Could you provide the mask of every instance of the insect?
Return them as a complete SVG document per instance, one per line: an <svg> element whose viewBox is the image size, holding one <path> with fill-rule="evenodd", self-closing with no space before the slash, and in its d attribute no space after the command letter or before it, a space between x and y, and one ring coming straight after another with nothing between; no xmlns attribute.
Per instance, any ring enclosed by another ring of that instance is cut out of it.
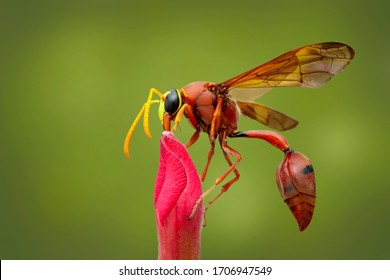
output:
<svg viewBox="0 0 390 280"><path fill-rule="evenodd" d="M149 113L151 104L159 104L159 117L165 131L174 131L184 115L195 130L190 140L186 143L186 147L191 147L198 139L201 131L208 134L210 145L206 165L201 175L202 182L205 178L212 158L214 154L215 142L218 140L229 167L199 199L190 217L195 213L197 205L218 185L230 174L234 172L234 178L224 184L220 192L214 199L210 201L206 209L234 184L240 177L237 167L242 158L241 154L227 144L227 138L243 137L264 139L264 131L254 130L239 132L238 125L240 113L273 129L281 131L292 129L298 124L296 120L280 112L253 101L275 87L297 87L316 88L325 84L336 74L345 68L354 57L354 51L350 46L335 42L327 42L297 48L253 69L220 83L201 81L191 83L180 89L171 89L163 94L154 88L150 90L148 98L129 130L124 145L124 152L128 157L130 140L137 124L144 114L143 124L145 133L150 139L149 122ZM154 94L158 96L158 100L152 100ZM231 157L236 158L234 163Z"/></svg>

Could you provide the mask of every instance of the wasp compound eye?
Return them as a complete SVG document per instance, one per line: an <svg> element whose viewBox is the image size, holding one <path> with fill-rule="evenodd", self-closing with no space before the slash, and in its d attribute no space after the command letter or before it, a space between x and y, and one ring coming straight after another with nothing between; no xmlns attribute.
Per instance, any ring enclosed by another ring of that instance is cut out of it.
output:
<svg viewBox="0 0 390 280"><path fill-rule="evenodd" d="M179 109L181 107L182 103L181 97L179 93L176 89L171 89L167 95L166 94L164 105L165 112L166 112L172 115L176 113Z"/></svg>

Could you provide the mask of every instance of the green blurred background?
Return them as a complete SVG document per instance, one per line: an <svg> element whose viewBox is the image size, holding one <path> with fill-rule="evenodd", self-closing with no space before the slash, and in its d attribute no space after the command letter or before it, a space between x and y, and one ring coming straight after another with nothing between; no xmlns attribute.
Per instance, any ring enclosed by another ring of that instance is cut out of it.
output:
<svg viewBox="0 0 390 280"><path fill-rule="evenodd" d="M389 90L387 86L390 76L389 1L262 1L4 1L0 2L0 206L0 259L156 259L157 247L153 202L153 189L158 163L161 126L157 118L157 106L152 107L151 123L152 139L147 140L140 125L133 138L131 147L132 159L125 158L122 151L123 140L132 121L145 101L150 87L156 87L162 91L198 80L222 81L300 46L326 41L340 41L351 45L356 51L356 58L347 69L325 86L315 90L296 88L275 89L259 101L301 120L297 128L284 134L294 148L310 157L315 168L317 179L317 207L310 227L302 234L277 190L274 174L284 155L266 143L251 139L231 139L228 143L242 153L241 178L208 212L208 224L202 234L202 259L390 259L389 148ZM203 168L209 146L207 136L203 134L198 143L189 150L199 170ZM226 169L226 164L218 148L204 189ZM191 136L193 129L184 121L176 134L184 143ZM239 129L264 129L261 124L242 118Z"/></svg>

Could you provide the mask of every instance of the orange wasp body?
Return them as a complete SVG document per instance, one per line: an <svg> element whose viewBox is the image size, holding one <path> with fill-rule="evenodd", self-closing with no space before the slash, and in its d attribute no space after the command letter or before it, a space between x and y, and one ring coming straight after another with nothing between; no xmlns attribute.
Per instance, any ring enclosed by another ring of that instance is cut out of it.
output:
<svg viewBox="0 0 390 280"><path fill-rule="evenodd" d="M263 139L285 152L290 150L289 146L283 136L270 131L263 130L237 131L240 114L243 114L271 128L281 131L293 128L299 123L282 113L253 101L275 87L300 87L315 88L321 86L346 67L354 57L354 52L352 48L344 44L331 42L311 45L296 49L286 53L262 65L221 83L205 82L193 82L179 90L173 89L163 94L155 89L150 90L149 97L131 127L127 135L124 146L125 155L129 156L129 143L136 125L144 113L144 132L150 138L148 123L150 104L160 104L159 116L165 131L174 131L184 115L195 129L195 133L187 143L187 148L197 141L200 132L206 132L209 137L211 146L206 165L201 176L202 181L205 179L209 165L214 153L215 140L218 139L229 168L215 181L214 185L201 196L196 204L192 213L194 213L200 201L204 198L233 171L236 176L223 185L221 192L210 202L206 209L227 190L233 183L239 179L238 165L241 160L241 155L227 144L227 138L242 137ZM160 100L152 100L153 93L159 96ZM231 160L232 156L237 160L233 164ZM315 198L315 190L310 195ZM173 127L170 126L173 120Z"/></svg>

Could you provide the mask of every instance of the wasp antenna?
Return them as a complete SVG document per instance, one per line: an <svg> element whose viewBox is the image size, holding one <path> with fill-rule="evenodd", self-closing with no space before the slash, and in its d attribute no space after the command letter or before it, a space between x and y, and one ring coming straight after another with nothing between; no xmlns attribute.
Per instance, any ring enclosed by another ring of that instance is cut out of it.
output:
<svg viewBox="0 0 390 280"><path fill-rule="evenodd" d="M153 94L154 93L160 97L161 100L163 96L158 90L154 89L156 88L151 88L149 92L149 93L147 101L142 107L136 118L132 124L126 136L124 143L124 153L126 157L130 157L129 148L131 138L136 127L142 116L143 113L144 115L144 120L143 124L145 133L148 138L152 137L149 130L149 117L150 105L152 104L156 104L160 103L160 100L152 100Z"/></svg>
<svg viewBox="0 0 390 280"><path fill-rule="evenodd" d="M153 104L159 104L160 102L160 100L148 100L148 102L144 104L145 109L144 116L144 123L143 121L144 131L145 135L149 138L152 138L149 128L149 119L150 105Z"/></svg>
<svg viewBox="0 0 390 280"><path fill-rule="evenodd" d="M124 153L129 159L130 155L129 150L130 141L137 124L141 118L143 113L144 113L145 109L145 105L144 104L136 118L132 124L126 136L124 144Z"/></svg>
<svg viewBox="0 0 390 280"><path fill-rule="evenodd" d="M163 96L157 89L153 88L151 88L149 92L148 98L146 103L144 105L145 111L143 124L144 128L144 132L145 134L148 138L152 138L149 128L149 119L150 105L153 104L159 104ZM159 96L160 100L152 100L153 94L153 93Z"/></svg>

